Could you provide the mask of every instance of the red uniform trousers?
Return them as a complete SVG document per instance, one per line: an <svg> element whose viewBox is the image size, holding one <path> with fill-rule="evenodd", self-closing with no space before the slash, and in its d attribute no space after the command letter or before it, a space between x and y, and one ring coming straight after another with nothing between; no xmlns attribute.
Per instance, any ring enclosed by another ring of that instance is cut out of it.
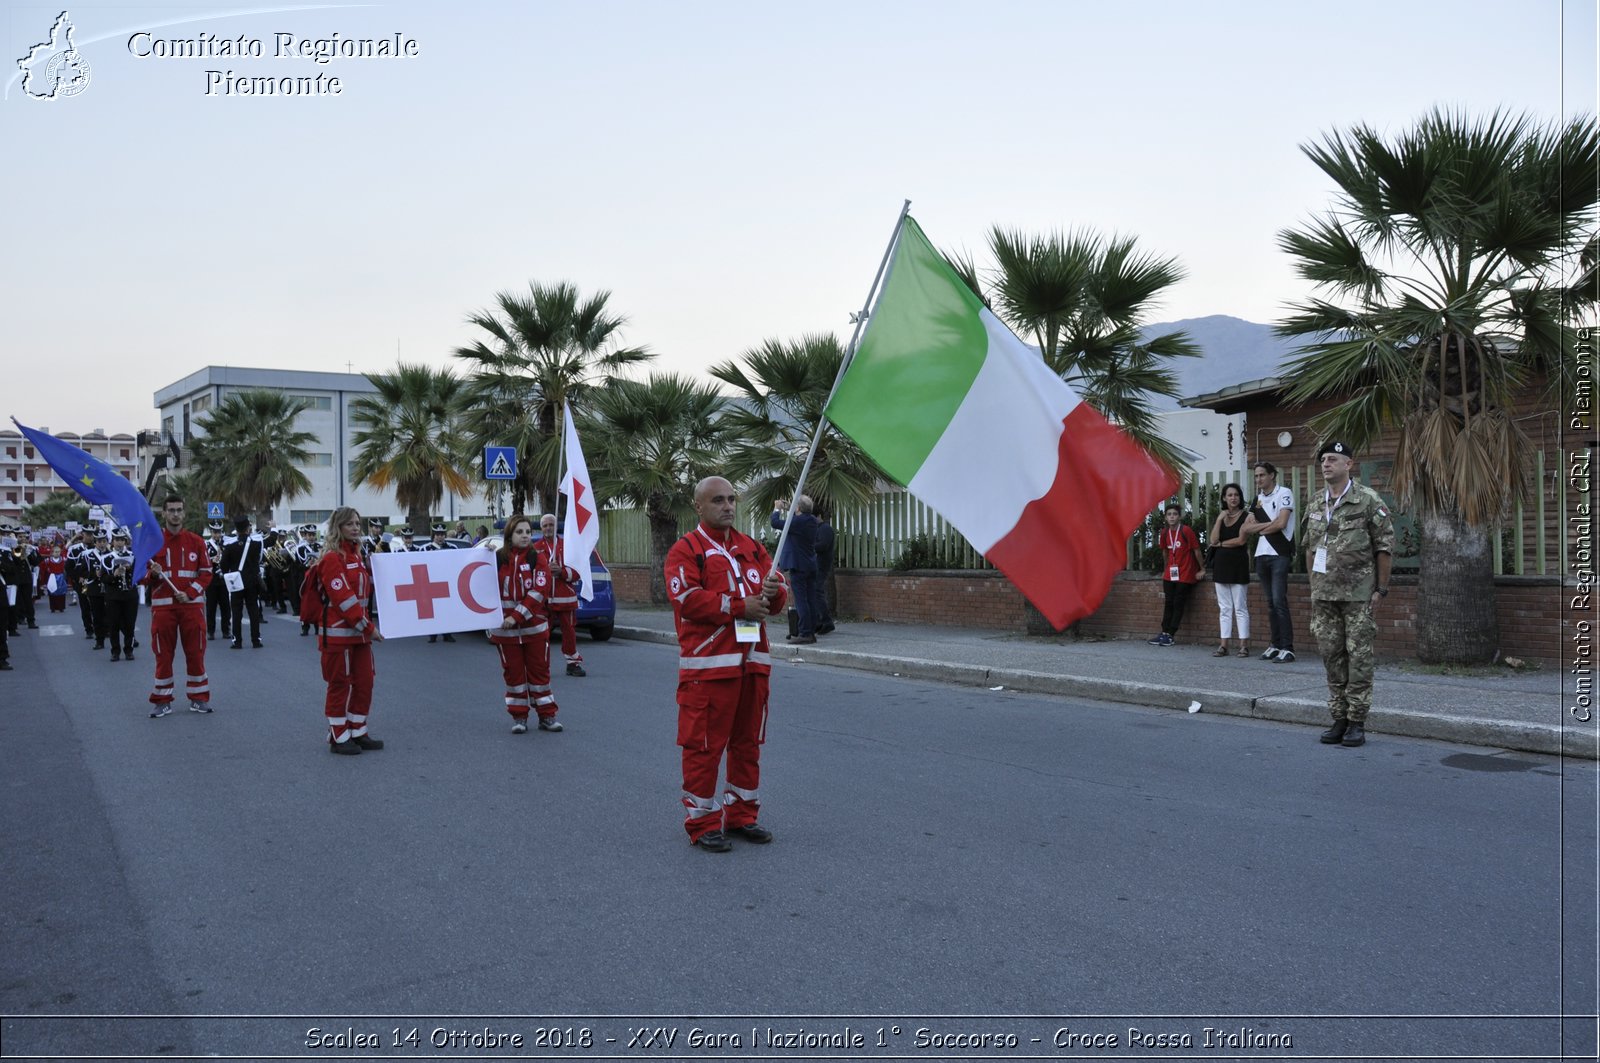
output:
<svg viewBox="0 0 1600 1063"><path fill-rule="evenodd" d="M548 631L534 636L524 636L522 641L497 641L506 687L505 703L508 712L514 719L525 719L532 708L540 718L553 718L559 710L552 693L548 657Z"/></svg>
<svg viewBox="0 0 1600 1063"><path fill-rule="evenodd" d="M747 674L725 679L680 681L678 689L678 744L682 747L683 803L686 810L685 827L692 842L711 831L746 826L757 822L759 809L759 748L765 741L769 680L766 674ZM719 802L716 790L718 771L725 754L727 762L724 791Z"/></svg>
<svg viewBox="0 0 1600 1063"><path fill-rule="evenodd" d="M204 703L209 702L209 683L205 668L206 635L203 603L194 602L186 604L161 605L152 608L151 630L152 652L155 659L155 676L154 687L149 699L152 704L166 704L174 701L174 653L180 639L186 661L187 679L187 696L190 701Z"/></svg>
<svg viewBox="0 0 1600 1063"><path fill-rule="evenodd" d="M561 630L561 648L567 663L580 663L583 659L577 650L576 609L560 610L552 608L549 617L552 625L559 623Z"/></svg>
<svg viewBox="0 0 1600 1063"><path fill-rule="evenodd" d="M375 673L372 643L349 639L345 644L325 643L321 650L322 674L328 685L324 712L330 729L330 741L338 742L366 735Z"/></svg>

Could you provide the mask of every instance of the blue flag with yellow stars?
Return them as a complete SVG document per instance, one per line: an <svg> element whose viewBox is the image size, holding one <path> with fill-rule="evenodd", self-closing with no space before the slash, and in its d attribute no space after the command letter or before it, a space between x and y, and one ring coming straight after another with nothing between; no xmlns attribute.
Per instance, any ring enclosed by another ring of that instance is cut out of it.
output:
<svg viewBox="0 0 1600 1063"><path fill-rule="evenodd" d="M164 540L160 524L148 503L136 486L105 462L54 436L25 426L12 417L13 422L60 477L89 503L110 506L117 522L130 530L135 561L133 573L135 581L143 579L147 563L162 547Z"/></svg>

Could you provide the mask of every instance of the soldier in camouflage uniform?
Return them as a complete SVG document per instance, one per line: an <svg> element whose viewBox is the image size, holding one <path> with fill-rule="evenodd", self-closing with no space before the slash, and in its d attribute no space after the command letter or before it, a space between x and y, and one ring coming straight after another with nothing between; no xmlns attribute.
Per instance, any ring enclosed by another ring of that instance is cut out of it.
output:
<svg viewBox="0 0 1600 1063"><path fill-rule="evenodd" d="M1302 535L1312 600L1311 628L1323 657L1330 694L1329 707L1334 724L1319 737L1322 743L1354 747L1364 744L1364 722L1370 710L1374 670L1376 627L1373 612L1380 599L1388 595L1394 535L1389 509L1375 491L1351 479L1352 451L1346 442L1325 443L1318 455L1326 489L1312 496L1306 509Z"/></svg>

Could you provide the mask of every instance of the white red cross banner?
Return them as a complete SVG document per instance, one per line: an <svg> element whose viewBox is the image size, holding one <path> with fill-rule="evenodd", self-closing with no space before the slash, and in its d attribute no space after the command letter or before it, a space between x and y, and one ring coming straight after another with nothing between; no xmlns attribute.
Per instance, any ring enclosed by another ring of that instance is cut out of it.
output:
<svg viewBox="0 0 1600 1063"><path fill-rule="evenodd" d="M499 628L502 619L494 553L483 549L464 549L375 554L371 555L379 629L388 638Z"/></svg>

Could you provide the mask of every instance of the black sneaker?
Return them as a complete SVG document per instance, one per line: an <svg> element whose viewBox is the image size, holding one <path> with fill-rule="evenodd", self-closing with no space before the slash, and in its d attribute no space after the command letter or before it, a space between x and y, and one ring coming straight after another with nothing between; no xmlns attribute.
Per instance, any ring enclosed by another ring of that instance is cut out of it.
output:
<svg viewBox="0 0 1600 1063"><path fill-rule="evenodd" d="M374 751L384 749L384 741L373 738L369 735L354 736L349 740L365 751Z"/></svg>
<svg viewBox="0 0 1600 1063"><path fill-rule="evenodd" d="M755 823L747 825L729 828L728 832L739 836L750 842L757 844L767 844L773 840L773 832Z"/></svg>
<svg viewBox="0 0 1600 1063"><path fill-rule="evenodd" d="M442 641L446 643L455 643L456 641L452 634L447 633L442 636Z"/></svg>
<svg viewBox="0 0 1600 1063"><path fill-rule="evenodd" d="M109 659L112 662L116 662L120 661L121 657L119 650L113 649Z"/></svg>
<svg viewBox="0 0 1600 1063"><path fill-rule="evenodd" d="M580 663L576 662L569 662L566 666L566 675L576 677L582 677L586 676L586 671Z"/></svg>
<svg viewBox="0 0 1600 1063"><path fill-rule="evenodd" d="M358 755L362 752L362 748L352 740L347 740L342 742L330 741L329 746L330 752L339 755Z"/></svg>
<svg viewBox="0 0 1600 1063"><path fill-rule="evenodd" d="M1276 663L1291 663L1295 661L1295 655L1293 650L1281 650L1275 660Z"/></svg>
<svg viewBox="0 0 1600 1063"><path fill-rule="evenodd" d="M706 851L719 853L731 851L733 847L721 830L713 830L694 840L692 844Z"/></svg>

